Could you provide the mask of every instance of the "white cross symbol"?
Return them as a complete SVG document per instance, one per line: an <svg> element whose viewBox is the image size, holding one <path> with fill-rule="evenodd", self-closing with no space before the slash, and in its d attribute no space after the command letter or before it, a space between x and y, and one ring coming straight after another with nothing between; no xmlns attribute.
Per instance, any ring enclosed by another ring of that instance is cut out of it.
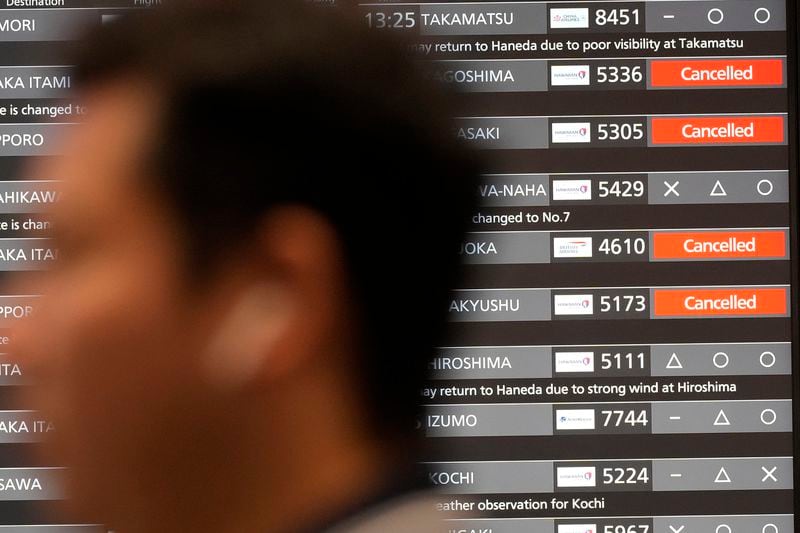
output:
<svg viewBox="0 0 800 533"><path fill-rule="evenodd" d="M765 475L762 479L762 483L764 483L768 480L772 480L773 482L777 482L777 478L773 475L776 470L777 470L777 467L773 467L772 469L766 469L768 468L761 466L762 470L765 474Z"/></svg>
<svg viewBox="0 0 800 533"><path fill-rule="evenodd" d="M666 192L664 193L664 197L668 197L670 194L674 194L677 197L681 196L677 190L677 186L681 183L677 180L675 182L671 184L667 181L664 181L664 184L667 188Z"/></svg>

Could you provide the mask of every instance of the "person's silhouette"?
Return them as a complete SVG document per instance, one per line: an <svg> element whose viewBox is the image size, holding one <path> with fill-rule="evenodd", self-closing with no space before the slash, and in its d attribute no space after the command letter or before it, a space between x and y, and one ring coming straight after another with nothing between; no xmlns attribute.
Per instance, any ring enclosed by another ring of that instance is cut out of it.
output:
<svg viewBox="0 0 800 533"><path fill-rule="evenodd" d="M38 382L28 398L58 426L45 449L52 464L69 466L66 481L72 509L82 518L105 522L121 532L380 531L432 531L431 508L413 495L417 405L428 359L443 327L447 293L458 266L457 249L470 210L475 174L474 165L453 139L447 121L447 99L418 74L400 45L381 38L346 15L288 0L186 2L117 19L89 35L75 72L89 119L64 138L64 157L41 162L35 173L64 180L63 198L53 215L60 260L43 278L42 297L32 318L16 331L16 352Z"/></svg>

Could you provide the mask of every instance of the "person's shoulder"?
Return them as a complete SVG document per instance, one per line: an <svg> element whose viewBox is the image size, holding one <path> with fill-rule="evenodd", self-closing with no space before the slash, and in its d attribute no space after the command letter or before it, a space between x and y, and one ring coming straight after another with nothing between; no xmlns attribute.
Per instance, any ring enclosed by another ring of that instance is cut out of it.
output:
<svg viewBox="0 0 800 533"><path fill-rule="evenodd" d="M367 533L380 532L403 533L442 533L446 531L444 521L448 516L437 510L437 499L433 491L427 490L418 490L391 498L369 508L346 521L326 531L326 533Z"/></svg>

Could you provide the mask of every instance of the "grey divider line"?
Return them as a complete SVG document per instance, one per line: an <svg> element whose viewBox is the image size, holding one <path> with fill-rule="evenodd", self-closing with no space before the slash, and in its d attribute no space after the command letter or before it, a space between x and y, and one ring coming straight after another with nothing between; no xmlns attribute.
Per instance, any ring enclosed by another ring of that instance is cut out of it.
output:
<svg viewBox="0 0 800 533"><path fill-rule="evenodd" d="M109 530L102 526L82 525L54 525L34 526L0 526L0 533L105 533Z"/></svg>

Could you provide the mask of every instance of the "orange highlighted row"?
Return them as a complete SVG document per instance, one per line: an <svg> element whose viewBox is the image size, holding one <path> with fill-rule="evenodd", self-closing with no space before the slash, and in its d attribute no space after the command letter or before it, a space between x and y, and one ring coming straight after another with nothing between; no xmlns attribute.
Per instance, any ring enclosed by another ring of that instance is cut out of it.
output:
<svg viewBox="0 0 800 533"><path fill-rule="evenodd" d="M656 88L691 88L714 87L782 87L785 82L783 60L778 58L768 59L729 59L695 60L690 59L680 60L653 60L650 64L650 86Z"/></svg>
<svg viewBox="0 0 800 533"><path fill-rule="evenodd" d="M686 117L655 117L651 119L650 140L652 145L699 145L730 144L783 144L785 140L785 120L783 116L693 116Z"/></svg>
<svg viewBox="0 0 800 533"><path fill-rule="evenodd" d="M653 299L653 317L715 317L756 316L788 316L788 288L765 288L693 289L655 289Z"/></svg>
<svg viewBox="0 0 800 533"><path fill-rule="evenodd" d="M787 258L788 245L786 232L778 230L760 231L698 232L653 232L652 253L654 260L693 259L782 259Z"/></svg>

